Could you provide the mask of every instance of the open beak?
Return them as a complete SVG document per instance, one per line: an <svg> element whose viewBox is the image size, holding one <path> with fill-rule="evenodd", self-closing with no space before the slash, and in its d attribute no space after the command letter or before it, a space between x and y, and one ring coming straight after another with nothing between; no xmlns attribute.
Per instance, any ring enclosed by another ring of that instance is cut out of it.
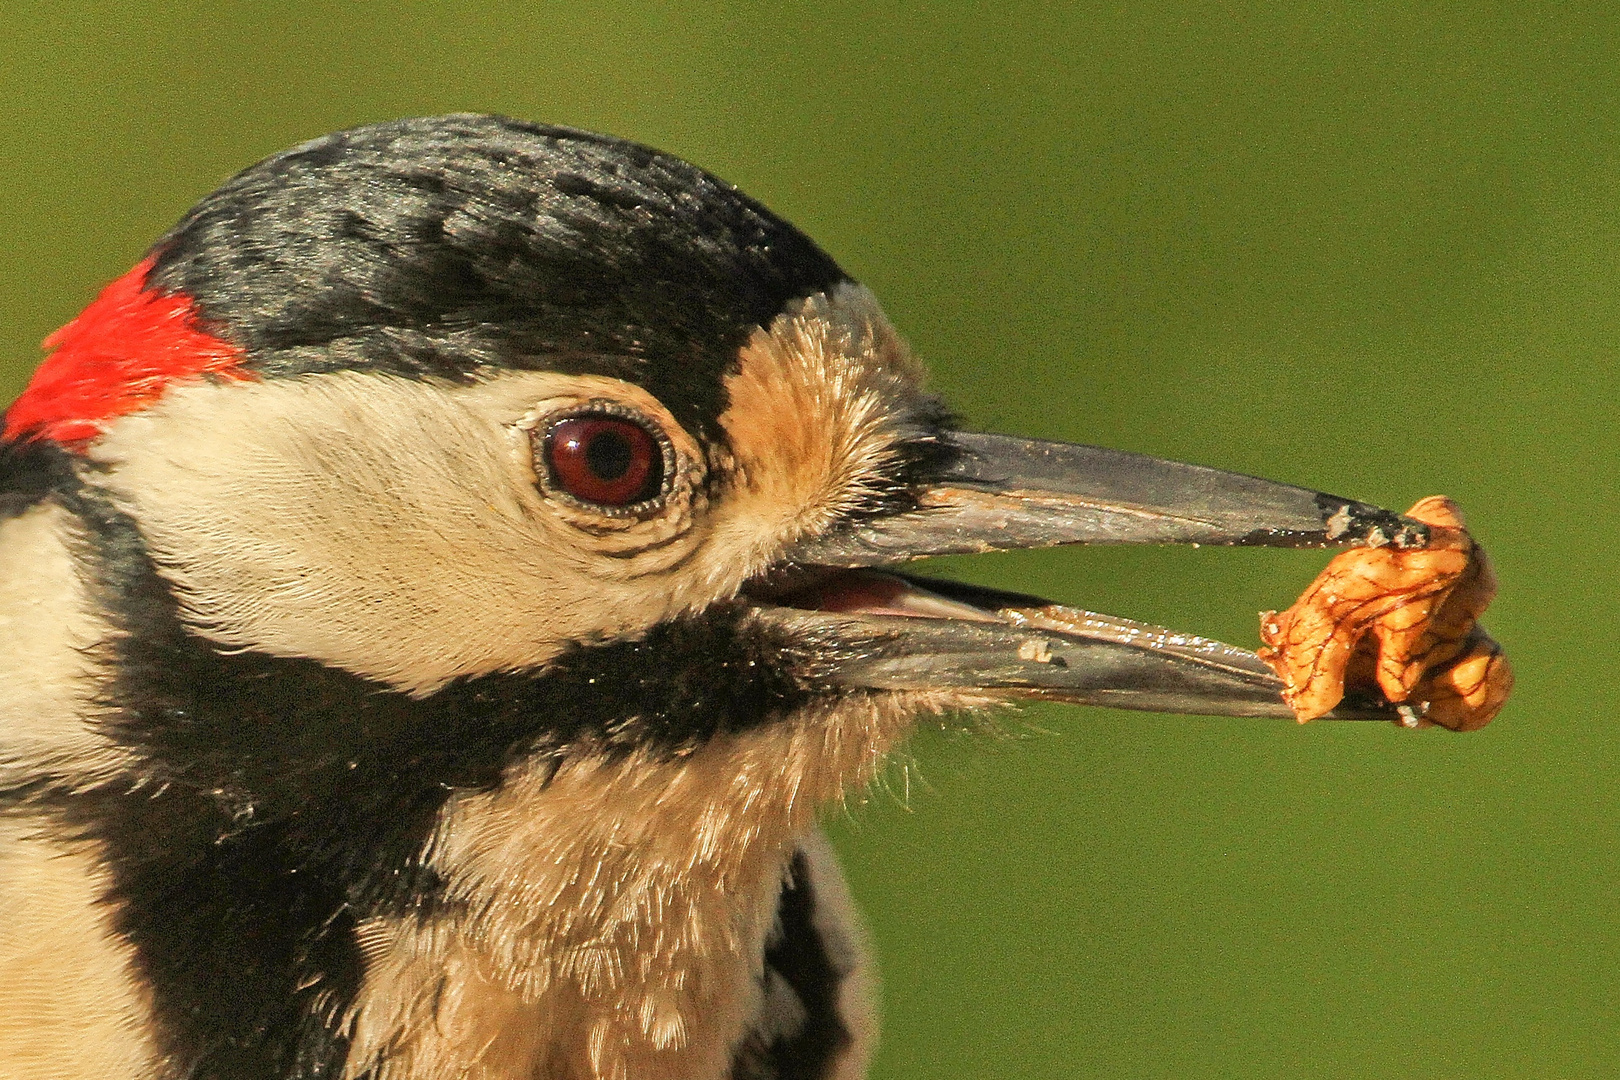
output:
<svg viewBox="0 0 1620 1080"><path fill-rule="evenodd" d="M849 524L796 546L785 569L750 590L761 616L832 645L816 677L851 689L960 691L1154 711L1231 716L1293 716L1281 696L1282 684L1254 653L1205 639L1025 596L868 569L936 555L1088 543L1177 543L1295 547L1424 547L1429 537L1428 525L1368 504L1247 476L1102 448L953 431L949 466L914 490L915 508ZM1396 707L1380 700L1348 698L1326 718L1399 720Z"/></svg>

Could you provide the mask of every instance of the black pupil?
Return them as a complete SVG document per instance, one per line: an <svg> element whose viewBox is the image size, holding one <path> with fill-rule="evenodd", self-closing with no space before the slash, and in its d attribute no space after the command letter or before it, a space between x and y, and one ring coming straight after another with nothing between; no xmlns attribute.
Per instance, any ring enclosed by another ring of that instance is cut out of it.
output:
<svg viewBox="0 0 1620 1080"><path fill-rule="evenodd" d="M634 450L628 439L619 433L610 430L596 433L587 443L584 449L587 465L595 476L606 481L616 480L625 475L631 466Z"/></svg>

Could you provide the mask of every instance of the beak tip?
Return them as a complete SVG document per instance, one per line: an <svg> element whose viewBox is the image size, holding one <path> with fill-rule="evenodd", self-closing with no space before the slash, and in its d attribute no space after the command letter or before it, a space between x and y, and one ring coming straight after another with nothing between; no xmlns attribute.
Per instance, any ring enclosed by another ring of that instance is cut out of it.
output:
<svg viewBox="0 0 1620 1080"><path fill-rule="evenodd" d="M1373 547L1391 546L1402 550L1427 547L1430 540L1430 527L1424 522L1365 503L1320 493L1316 500L1324 518L1323 534L1328 542L1335 545Z"/></svg>

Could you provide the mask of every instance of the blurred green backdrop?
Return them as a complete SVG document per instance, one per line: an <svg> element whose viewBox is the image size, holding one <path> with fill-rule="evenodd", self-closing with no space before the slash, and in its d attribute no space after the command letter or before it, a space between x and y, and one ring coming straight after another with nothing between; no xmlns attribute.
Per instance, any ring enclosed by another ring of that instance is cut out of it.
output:
<svg viewBox="0 0 1620 1080"><path fill-rule="evenodd" d="M886 979L886 1030L877 1077L1600 1077L1620 1072L1620 868L1615 690L1616 359L1620 333L1620 24L1610 5L1221 3L767 4L321 2L153 4L40 1L6 6L0 54L0 401L21 389L42 337L130 264L190 203L251 160L327 130L401 115L478 109L607 130L665 147L722 174L799 224L877 292L972 425L1118 446L1291 480L1401 508L1430 492L1457 497L1495 557L1504 588L1489 623L1516 660L1520 689L1503 716L1480 735L1036 709L1011 739L925 731L887 786L831 823L880 948ZM1067 550L964 561L949 572L1252 645L1259 608L1286 605L1324 560L1311 552Z"/></svg>

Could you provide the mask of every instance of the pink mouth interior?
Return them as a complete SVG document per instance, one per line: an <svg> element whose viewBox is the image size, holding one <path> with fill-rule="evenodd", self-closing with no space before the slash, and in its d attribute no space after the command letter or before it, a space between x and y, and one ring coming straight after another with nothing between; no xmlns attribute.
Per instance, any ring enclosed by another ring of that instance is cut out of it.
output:
<svg viewBox="0 0 1620 1080"><path fill-rule="evenodd" d="M991 622L1000 621L994 612L942 596L903 578L873 570L829 570L770 594L769 601L777 605L805 610L878 616L967 620Z"/></svg>

